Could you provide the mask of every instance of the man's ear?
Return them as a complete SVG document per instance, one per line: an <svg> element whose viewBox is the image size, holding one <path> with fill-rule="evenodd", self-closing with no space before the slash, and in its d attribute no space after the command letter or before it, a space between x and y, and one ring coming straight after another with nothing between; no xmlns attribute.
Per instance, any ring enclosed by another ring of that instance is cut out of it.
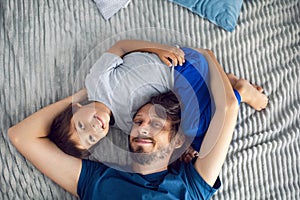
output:
<svg viewBox="0 0 300 200"><path fill-rule="evenodd" d="M174 145L175 149L179 148L183 145L185 141L185 137L183 133L179 133L175 136L174 141L175 141Z"/></svg>

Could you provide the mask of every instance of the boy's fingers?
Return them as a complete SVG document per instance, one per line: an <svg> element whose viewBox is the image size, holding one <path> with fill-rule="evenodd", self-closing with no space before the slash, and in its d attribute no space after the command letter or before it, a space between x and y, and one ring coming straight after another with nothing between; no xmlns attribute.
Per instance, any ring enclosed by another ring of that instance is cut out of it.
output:
<svg viewBox="0 0 300 200"><path fill-rule="evenodd" d="M193 151L192 156L194 157L198 157L199 155L200 154L196 151Z"/></svg>
<svg viewBox="0 0 300 200"><path fill-rule="evenodd" d="M177 56L177 60L178 60L180 66L182 66L184 62L184 61L183 57L182 57L178 55L175 56Z"/></svg>
<svg viewBox="0 0 300 200"><path fill-rule="evenodd" d="M176 57L180 65L182 66L182 64L186 61L184 59L185 55L184 51L178 47L176 47L174 51L173 52L173 53Z"/></svg>
<svg viewBox="0 0 300 200"><path fill-rule="evenodd" d="M192 159L192 158L188 153L185 157L185 159L184 159L186 163L190 162Z"/></svg>
<svg viewBox="0 0 300 200"><path fill-rule="evenodd" d="M176 56L174 56L172 57L173 65L176 66L178 65L178 60Z"/></svg>
<svg viewBox="0 0 300 200"><path fill-rule="evenodd" d="M169 54L168 57L172 62L173 66L177 66L178 62L177 57L176 58L175 54Z"/></svg>
<svg viewBox="0 0 300 200"><path fill-rule="evenodd" d="M161 59L167 66L172 67L172 63L165 57L162 57Z"/></svg>
<svg viewBox="0 0 300 200"><path fill-rule="evenodd" d="M184 58L185 54L184 54L183 50L179 49L181 48L176 48L176 49L175 53L179 56L183 58Z"/></svg>

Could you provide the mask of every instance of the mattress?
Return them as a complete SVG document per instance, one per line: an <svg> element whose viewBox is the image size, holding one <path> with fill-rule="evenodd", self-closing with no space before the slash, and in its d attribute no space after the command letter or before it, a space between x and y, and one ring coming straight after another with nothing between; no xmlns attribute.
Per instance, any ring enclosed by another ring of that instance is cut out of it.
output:
<svg viewBox="0 0 300 200"><path fill-rule="evenodd" d="M100 14L94 2L85 0L41 1L9 0L11 1L0 1L0 148L0 199L77 199L42 174L17 151L9 141L7 131L9 127L19 122L37 110L66 96L84 86L84 78L94 61L118 39L142 39L169 44L212 49L224 70L263 86L270 100L268 108L258 113L245 105L241 105L237 123L227 157L220 175L222 186L211 199L300 199L300 134L300 91L299 87L300 67L300 4L298 0L270 0L266 1L244 0L236 28L231 34L186 9L167 0L156 0L148 1L132 0L130 4L107 21Z"/></svg>

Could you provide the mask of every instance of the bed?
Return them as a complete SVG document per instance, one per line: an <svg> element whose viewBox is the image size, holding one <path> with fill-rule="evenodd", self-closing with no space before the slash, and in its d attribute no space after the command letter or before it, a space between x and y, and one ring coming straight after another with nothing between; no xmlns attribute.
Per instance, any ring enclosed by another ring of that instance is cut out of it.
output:
<svg viewBox="0 0 300 200"><path fill-rule="evenodd" d="M270 100L268 108L260 112L256 112L243 104L240 109L238 120L226 160L220 175L222 186L212 199L300 199L300 91L299 87L300 67L300 2L296 0L268 0L264 1L254 0L244 0L235 29L230 33L185 8L173 2L165 0L154 0L150 1L132 0L127 7L120 10L107 21L103 18L93 1L84 0L72 1L68 0L62 1L36 1L12 0L0 2L0 111L0 152L1 156L0 171L0 199L76 199L42 174L33 166L12 146L7 136L8 128L43 107L71 94L84 85L84 78L91 64L111 45L117 40L127 38L149 40L162 43L211 49L214 53L226 72L232 72L255 83L263 86Z"/></svg>

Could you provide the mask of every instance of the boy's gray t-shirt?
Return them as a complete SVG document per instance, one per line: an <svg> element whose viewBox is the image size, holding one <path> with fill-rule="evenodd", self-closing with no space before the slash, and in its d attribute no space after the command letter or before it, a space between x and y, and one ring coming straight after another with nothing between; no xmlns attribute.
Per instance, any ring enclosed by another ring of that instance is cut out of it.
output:
<svg viewBox="0 0 300 200"><path fill-rule="evenodd" d="M149 100L151 96L166 92L173 89L174 81L174 69L167 66L160 60L158 56L152 53L147 53L137 52L128 54L122 58L114 54L107 52L105 52L92 67L84 82L87 89L88 97L89 101L96 101L104 103L112 111L115 121L115 125L129 135L132 124L132 119L137 110Z"/></svg>

